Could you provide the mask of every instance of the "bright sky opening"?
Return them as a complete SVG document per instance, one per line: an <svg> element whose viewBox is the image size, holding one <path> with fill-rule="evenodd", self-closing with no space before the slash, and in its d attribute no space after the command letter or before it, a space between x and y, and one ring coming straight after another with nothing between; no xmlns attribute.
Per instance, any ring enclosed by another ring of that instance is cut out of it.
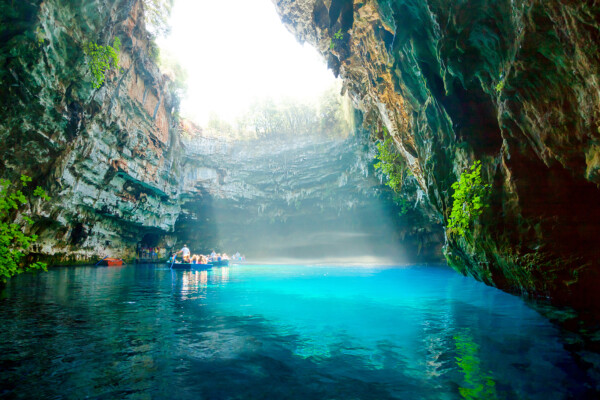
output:
<svg viewBox="0 0 600 400"><path fill-rule="evenodd" d="M286 97L297 98L305 100L317 97L335 82L333 74L326 66L325 62L315 49L308 44L302 45L295 38L282 24L270 0L176 0L171 15L172 32L169 37L158 40L160 47L173 55L188 72L187 94L182 103L182 114L204 125L212 111L227 120L232 121L247 108L254 100L267 97L276 99Z"/></svg>

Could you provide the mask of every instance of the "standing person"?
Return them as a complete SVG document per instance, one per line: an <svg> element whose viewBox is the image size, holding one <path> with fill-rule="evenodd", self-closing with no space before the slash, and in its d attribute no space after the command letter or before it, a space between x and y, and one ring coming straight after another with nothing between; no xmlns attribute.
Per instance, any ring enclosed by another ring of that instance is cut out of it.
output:
<svg viewBox="0 0 600 400"><path fill-rule="evenodd" d="M190 263L190 251L188 247L184 244L183 248L175 254L177 254L182 253L183 261L183 262L188 263Z"/></svg>

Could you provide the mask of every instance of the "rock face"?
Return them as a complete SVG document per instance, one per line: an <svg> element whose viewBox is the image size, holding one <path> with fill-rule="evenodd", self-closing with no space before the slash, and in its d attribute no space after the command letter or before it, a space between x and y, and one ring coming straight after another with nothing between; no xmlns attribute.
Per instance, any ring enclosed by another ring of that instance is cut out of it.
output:
<svg viewBox="0 0 600 400"><path fill-rule="evenodd" d="M368 136L364 133L345 138L330 138L317 136L275 137L246 141L228 142L205 138L184 141L185 158L182 163L184 195L182 202L183 212L176 226L177 236L185 242L203 246L192 250L208 253L213 249L238 249L252 259L321 259L334 258L339 261L356 262L370 260L399 262L440 260L443 240L440 229L422 228L432 222L424 223L422 214L415 211L416 203L411 203L407 213L399 216L401 209L392 202L390 189L381 184L380 177L375 176L372 165L375 152ZM419 189L414 181L413 188Z"/></svg>
<svg viewBox="0 0 600 400"><path fill-rule="evenodd" d="M151 44L144 24L141 0L49 0L0 3L0 101L0 176L17 182L20 174L28 174L53 197L48 203L34 202L32 213L39 216L30 230L40 236L33 253L56 263L89 261L104 255L133 258L140 239L170 247L178 240L191 241L197 251L240 249L250 257L276 253L281 257L319 257L342 250L331 246L341 244L347 257L373 253L407 260L440 259L443 236L422 222L423 216L412 208L400 219L390 193L373 174L373 149L366 137L333 141L311 137L296 141L271 139L263 141L218 144L201 138L183 143L179 124L174 117L178 102L169 79L162 75L149 55ZM121 41L119 70L110 70L102 87L94 90L84 47L88 42L111 45L117 37ZM404 251L392 252L402 242ZM263 248L262 254L251 250Z"/></svg>
<svg viewBox="0 0 600 400"><path fill-rule="evenodd" d="M447 231L446 256L453 268L507 291L550 298L557 304L571 306L597 315L600 308L600 253L597 246L600 229L599 161L600 157L599 25L600 5L593 1L489 0L451 1L425 0L274 0L283 22L302 41L308 41L320 50L332 69L341 76L356 105L370 117L374 127L385 126L440 219L447 223L452 205L452 183L476 160L481 160L484 181L492 185L489 205L463 238Z"/></svg>
<svg viewBox="0 0 600 400"><path fill-rule="evenodd" d="M141 2L129 0L114 1L88 0L72 0L2 2L0 6L0 79L2 83L0 113L0 171L2 176L15 180L22 173L33 177L33 183L43 186L53 198L50 202L36 205L36 211L43 216L32 228L40 237L35 252L53 256L56 262L85 260L91 257L113 254L125 257L131 256L139 236L149 232L172 230L180 210L178 201L179 183L174 173L172 153L177 149L176 137L170 129L171 113L177 101L170 93L169 82L148 57L149 40L143 21ZM91 77L83 50L85 43L112 44L115 37L121 39L120 71L110 70L103 86L96 90L92 88Z"/></svg>

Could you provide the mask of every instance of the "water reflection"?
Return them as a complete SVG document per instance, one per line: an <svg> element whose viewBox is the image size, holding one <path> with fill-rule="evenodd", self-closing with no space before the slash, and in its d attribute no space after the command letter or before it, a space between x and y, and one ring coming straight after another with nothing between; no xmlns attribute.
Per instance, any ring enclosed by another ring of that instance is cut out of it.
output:
<svg viewBox="0 0 600 400"><path fill-rule="evenodd" d="M59 268L40 275L22 275L9 282L0 299L0 398L173 398L174 386L180 399L213 398L295 398L426 399L522 398L543 400L586 397L583 375L558 340L557 330L517 299L449 272L419 268L379 270L297 266L236 266L194 271L171 270L162 266L141 265L119 269Z"/></svg>
<svg viewBox="0 0 600 400"><path fill-rule="evenodd" d="M479 345L474 342L473 338L468 329L464 329L458 333L454 337L457 355L456 360L457 365L464 374L464 384L459 387L459 392L463 398L467 400L486 399L493 400L497 399L495 387L496 383L492 377L491 372L484 371L479 355Z"/></svg>
<svg viewBox="0 0 600 400"><path fill-rule="evenodd" d="M229 267L214 267L207 270L191 270L187 271L175 270L171 270L173 293L180 294L182 299L194 300L195 299L205 299L207 295L208 286L216 286L223 285L229 282Z"/></svg>

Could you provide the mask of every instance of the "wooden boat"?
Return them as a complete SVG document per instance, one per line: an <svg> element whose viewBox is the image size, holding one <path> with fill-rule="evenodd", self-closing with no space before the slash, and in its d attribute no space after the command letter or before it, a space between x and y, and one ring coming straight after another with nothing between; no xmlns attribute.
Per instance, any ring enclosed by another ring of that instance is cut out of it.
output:
<svg viewBox="0 0 600 400"><path fill-rule="evenodd" d="M172 269L206 269L210 268L214 265L212 264L204 264L184 263L177 263L177 262L172 264ZM167 262L168 265L171 266L171 262Z"/></svg>
<svg viewBox="0 0 600 400"><path fill-rule="evenodd" d="M101 260L98 265L103 266L121 266L123 265L123 261L122 259L110 258L106 258L102 260Z"/></svg>
<svg viewBox="0 0 600 400"><path fill-rule="evenodd" d="M212 265L215 266L228 266L229 264L229 260L227 259L225 260L215 260L211 261Z"/></svg>

